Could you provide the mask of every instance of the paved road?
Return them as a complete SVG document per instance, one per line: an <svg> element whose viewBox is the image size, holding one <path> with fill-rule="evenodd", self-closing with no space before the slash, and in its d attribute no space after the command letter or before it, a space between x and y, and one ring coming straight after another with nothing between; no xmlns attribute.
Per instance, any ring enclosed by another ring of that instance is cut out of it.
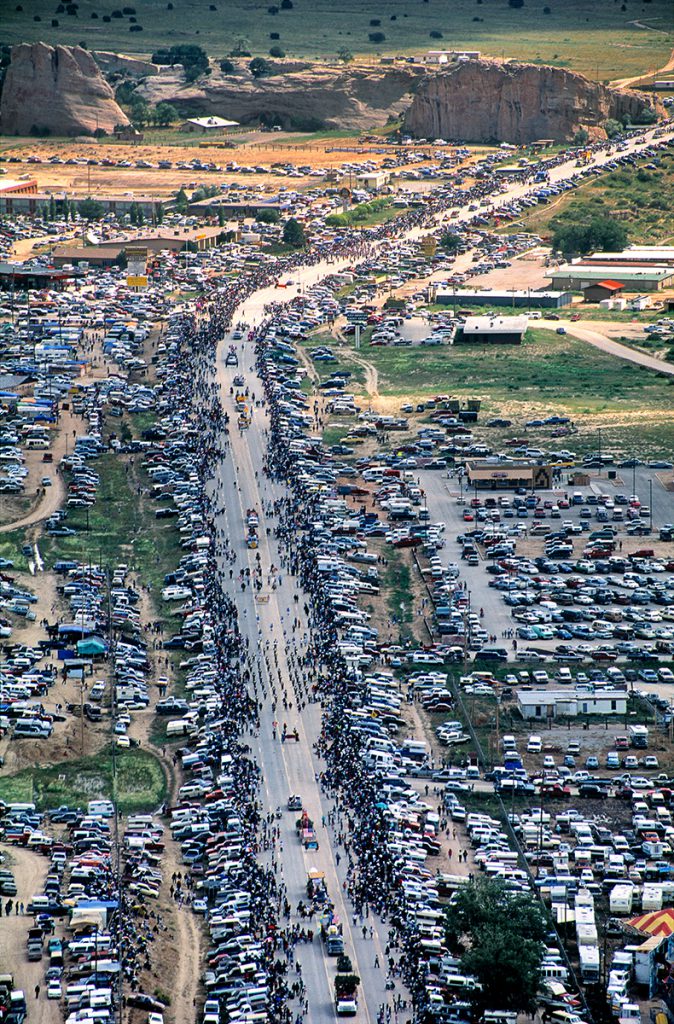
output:
<svg viewBox="0 0 674 1024"><path fill-rule="evenodd" d="M588 343L606 353L648 369L674 377L674 365L663 360L649 355L613 340L598 331L574 324L570 324L565 327L568 334Z"/></svg>
<svg viewBox="0 0 674 1024"><path fill-rule="evenodd" d="M256 408L250 428L241 434L233 425L230 435L231 451L221 470L227 509L219 522L238 554L231 594L236 598L241 631L248 639L266 690L259 736L250 739L262 772L264 805L272 811L285 806L290 793L299 793L311 818L316 822L321 849L304 852L295 833L296 813L282 811L281 832L283 845L281 873L293 908L306 894L307 870L317 868L325 873L328 888L344 926L346 952L352 957L355 971L362 979L359 1019L374 1024L379 1005L386 1002L385 971L373 968L375 954L383 964L387 937L386 927L372 917L366 923L375 929L374 938L364 940L360 929L354 930L350 905L344 901L345 860L338 864L339 851L332 833L320 823L332 808L332 802L324 796L316 779L321 766L312 748L321 731L321 707L310 703L300 714L291 682L293 655L303 648L302 637L307 628L302 611L304 594L295 606L293 599L298 592L296 579L283 570L276 590L265 584L271 566L281 567L281 552L273 536L266 533L266 527L274 524L262 514L263 504L282 496L286 488L263 477L262 466L265 450L266 415ZM325 956L320 939L316 938L312 946L298 947L297 955L302 964L311 1020L325 1020L334 1018L332 1001L335 960ZM263 602L256 602L249 586L243 592L236 580L239 566L255 567L256 553L245 546L245 510L254 507L260 512L259 550L264 576ZM262 390L252 371L252 346L237 370L224 367L223 355L231 340L227 337L219 348L218 373L225 409L236 419L229 391L235 372L244 372L252 392ZM273 720L299 731L300 742L273 740ZM261 304L271 296L260 293L240 312L250 323L259 317ZM286 711L281 704L284 684L292 707ZM290 618L299 615L302 627L293 631ZM223 579L229 580L229 564L221 564ZM278 667L274 664L273 651L277 640ZM274 687L279 702L273 711Z"/></svg>

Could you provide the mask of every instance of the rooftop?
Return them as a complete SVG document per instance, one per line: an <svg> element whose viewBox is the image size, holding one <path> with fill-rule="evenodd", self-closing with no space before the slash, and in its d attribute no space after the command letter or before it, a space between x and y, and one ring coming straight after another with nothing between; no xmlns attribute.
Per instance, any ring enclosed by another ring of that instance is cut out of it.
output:
<svg viewBox="0 0 674 1024"><path fill-rule="evenodd" d="M529 321L527 315L516 315L514 316L473 316L467 317L463 329L464 334L478 333L485 334L524 333L527 329Z"/></svg>

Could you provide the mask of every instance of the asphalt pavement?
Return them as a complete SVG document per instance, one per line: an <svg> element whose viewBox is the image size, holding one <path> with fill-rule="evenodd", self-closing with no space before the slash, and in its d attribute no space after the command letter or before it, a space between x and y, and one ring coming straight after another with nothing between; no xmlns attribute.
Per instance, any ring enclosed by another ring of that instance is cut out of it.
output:
<svg viewBox="0 0 674 1024"><path fill-rule="evenodd" d="M346 857L340 853L333 830L322 825L334 805L323 793L317 779L321 766L313 748L321 730L321 710L318 704L309 704L300 713L290 680L292 655L303 647L302 638L308 628L302 608L307 597L299 591L295 577L281 569L275 589L265 584L272 566L282 567L282 553L273 535L273 523L262 513L263 506L285 494L284 486L267 480L262 469L266 448L267 417L263 410L255 408L250 427L241 433L235 425L234 402L229 393L235 373L243 373L252 393L263 391L254 373L252 345L239 345L240 367L224 367L224 354L232 341L228 335L220 346L217 368L225 409L231 414L230 455L223 463L221 472L226 498L225 514L219 522L237 554L234 578L228 590L237 603L241 633L247 637L266 690L259 734L249 738L262 772L262 799L266 808L274 813L281 806L282 853L279 849L280 870L292 908L306 896L307 872L313 868L324 871L327 887L344 927L345 949L361 979L359 1019L375 1023L379 1008L392 994L385 990L385 970L374 967L375 955L383 966L388 927L371 915L365 923L373 928L373 938L363 938L360 923L354 928L352 910L344 895ZM318 934L311 945L297 947L307 991L311 1021L334 1019L333 988L337 961L326 956ZM296 813L285 810L289 794L301 794L304 807L316 825L320 848L304 851L295 832ZM259 550L265 585L257 599L250 585L242 591L237 578L241 566L254 567ZM245 544L245 511L255 507L260 515L259 549L250 551ZM260 304L279 296L272 288L271 294L257 293L256 302L240 313L251 323L260 313ZM299 733L299 741L273 739L273 721ZM220 562L223 580L229 581L229 563ZM291 705L286 711L281 704L284 685ZM290 620L299 617L302 626L294 630ZM272 655L276 645L278 665ZM273 710L274 686L277 707Z"/></svg>

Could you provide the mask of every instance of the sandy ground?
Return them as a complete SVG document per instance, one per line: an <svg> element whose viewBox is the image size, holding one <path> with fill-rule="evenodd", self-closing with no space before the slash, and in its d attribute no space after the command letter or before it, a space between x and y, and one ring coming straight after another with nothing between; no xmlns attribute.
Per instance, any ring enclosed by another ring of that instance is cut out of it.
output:
<svg viewBox="0 0 674 1024"><path fill-rule="evenodd" d="M254 133L253 140L231 146L212 142L184 145L178 135L173 145L118 144L73 141L57 142L22 140L3 149L3 155L19 155L22 163L3 165L9 178L26 175L36 178L40 189L87 191L91 194L127 194L169 196L181 187L192 188L206 184L218 185L224 179L244 185L264 185L272 191L284 186L293 189L303 188L323 181L312 177L290 178L269 173L213 173L201 170L173 168L169 169L48 164L49 159L55 155L62 158L127 160L133 163L142 160L155 164L168 158L174 163L191 161L196 158L206 163L212 162L223 168L232 160L242 166L264 166L268 171L274 163L338 170L342 164L369 160L378 166L395 151L395 147L361 144L357 139L333 138L317 141L290 141L263 133ZM36 164L24 162L28 156L39 156L44 163ZM422 182L407 182L414 190Z"/></svg>

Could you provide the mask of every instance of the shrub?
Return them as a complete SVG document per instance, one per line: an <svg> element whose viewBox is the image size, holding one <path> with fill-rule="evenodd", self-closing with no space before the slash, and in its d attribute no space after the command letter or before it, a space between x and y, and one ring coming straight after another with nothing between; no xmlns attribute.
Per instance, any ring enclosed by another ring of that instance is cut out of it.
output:
<svg viewBox="0 0 674 1024"><path fill-rule="evenodd" d="M269 37L272 40L279 40L280 38L280 33L276 32L270 32Z"/></svg>
<svg viewBox="0 0 674 1024"><path fill-rule="evenodd" d="M272 46L269 51L270 56L274 58L281 59L286 56L285 51L279 46Z"/></svg>
<svg viewBox="0 0 674 1024"><path fill-rule="evenodd" d="M231 74L235 72L236 68L235 64L228 58L223 58L219 64L220 69L223 73L227 75Z"/></svg>
<svg viewBox="0 0 674 1024"><path fill-rule="evenodd" d="M374 19L370 19L369 25L372 27L379 27L381 24L381 20L376 18L372 18Z"/></svg>
<svg viewBox="0 0 674 1024"><path fill-rule="evenodd" d="M271 69L267 61L263 58L257 57L250 61L248 66L254 78L259 78L269 74Z"/></svg>
<svg viewBox="0 0 674 1024"><path fill-rule="evenodd" d="M443 34L441 31L437 30L432 30L429 34L430 38L438 40L443 38Z"/></svg>
<svg viewBox="0 0 674 1024"><path fill-rule="evenodd" d="M384 32L373 32L368 35L369 41L374 44L380 44L384 42L386 38Z"/></svg>
<svg viewBox="0 0 674 1024"><path fill-rule="evenodd" d="M281 6L280 4L282 10L292 10L294 5L293 4L293 0L281 0Z"/></svg>

